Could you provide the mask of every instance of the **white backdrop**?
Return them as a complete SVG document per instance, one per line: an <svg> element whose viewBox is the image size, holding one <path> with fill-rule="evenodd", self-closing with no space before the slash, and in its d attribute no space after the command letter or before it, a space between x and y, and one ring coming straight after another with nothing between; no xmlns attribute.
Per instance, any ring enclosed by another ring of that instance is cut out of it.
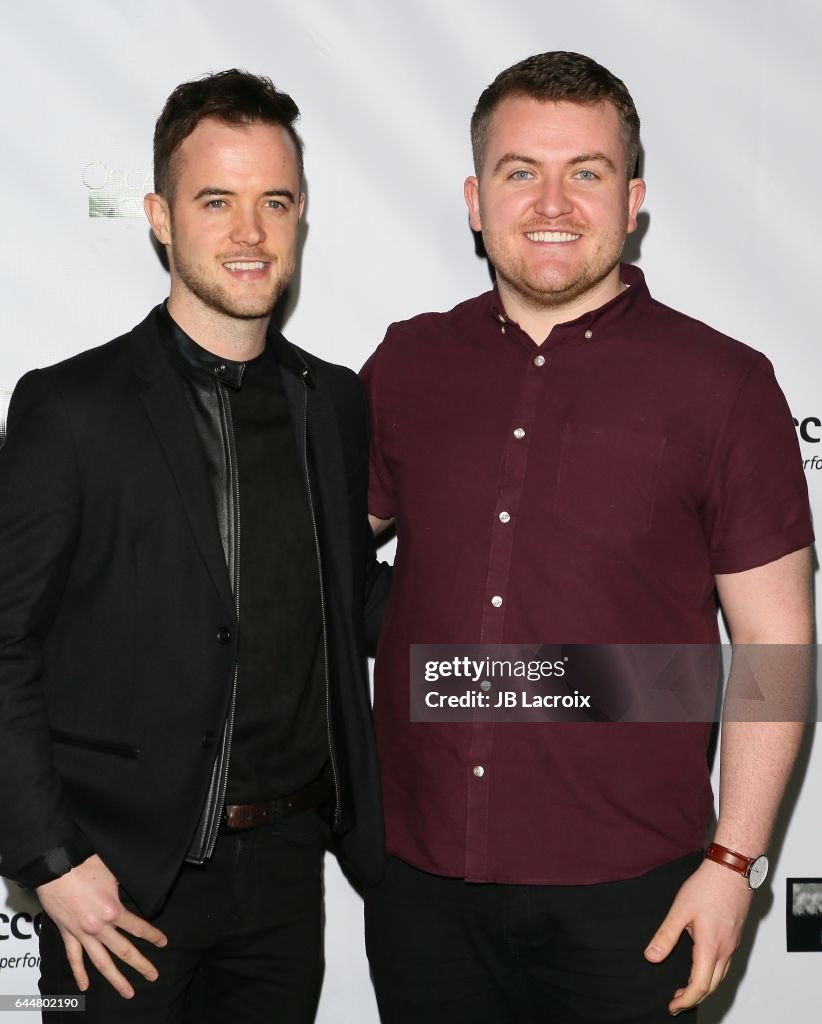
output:
<svg viewBox="0 0 822 1024"><path fill-rule="evenodd" d="M476 257L460 192L471 165L467 123L480 90L504 67L535 51L570 48L590 54L626 80L642 117L648 196L639 244L630 249L657 297L768 353L798 421L822 416L817 382L822 365L816 321L818 232L822 223L820 103L822 96L822 11L807 0L593 0L581 5L485 0L410 0L405 5L376 0L249 0L235 5L198 0L44 0L4 7L0 47L4 313L0 402L22 373L113 337L136 323L167 292L167 278L151 248L139 201L149 186L153 122L172 87L205 71L237 66L270 75L302 108L309 197L300 277L292 289L286 334L324 357L358 367L381 339L388 323L426 309L444 309L488 287L487 266ZM807 744L791 821L780 826L770 892L756 896L753 925L727 984L704 1011L704 1021L817 1023L822 1003L821 956L785 952L785 876L822 876L822 754ZM327 973L319 1021L373 1024L377 1020L361 940L361 904L331 862L327 869ZM36 993L34 908L0 882L0 993ZM807 468L813 503L822 507L822 470ZM822 445L805 439L802 456L810 459ZM3 1022L25 1024L32 1016L9 1012ZM811 422L808 438L822 434Z"/></svg>

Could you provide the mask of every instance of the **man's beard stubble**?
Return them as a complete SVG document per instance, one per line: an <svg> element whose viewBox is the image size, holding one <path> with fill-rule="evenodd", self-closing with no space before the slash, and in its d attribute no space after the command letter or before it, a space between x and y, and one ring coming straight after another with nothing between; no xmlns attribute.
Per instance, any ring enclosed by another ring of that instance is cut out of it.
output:
<svg viewBox="0 0 822 1024"><path fill-rule="evenodd" d="M263 319L270 316L292 277L294 266L284 268L279 261L259 252L247 251L231 254L217 260L217 264L233 260L257 260L269 263L271 273L276 267L281 270L270 293L251 297L243 302L226 288L221 287L218 282L204 274L195 262L189 262L175 251L172 238L170 260L178 277L189 292L210 309L220 314L234 319L247 320Z"/></svg>
<svg viewBox="0 0 822 1024"><path fill-rule="evenodd" d="M496 244L496 238L483 236L486 252L498 276L516 293L524 304L535 310L551 309L563 306L574 301L593 289L613 271L620 261L626 237L624 233L613 232L604 236L587 262L578 268L563 286L556 287L544 282L544 278L530 267L525 259L517 255L509 246ZM564 231L585 236L585 229L577 225L547 226L542 224L537 227L516 228L516 234L526 230L541 230Z"/></svg>

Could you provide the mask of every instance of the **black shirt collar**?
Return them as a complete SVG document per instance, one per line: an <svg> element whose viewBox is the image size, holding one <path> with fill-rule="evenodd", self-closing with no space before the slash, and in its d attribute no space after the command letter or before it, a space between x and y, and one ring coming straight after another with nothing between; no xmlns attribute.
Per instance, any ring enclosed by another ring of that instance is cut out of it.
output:
<svg viewBox="0 0 822 1024"><path fill-rule="evenodd" d="M165 302L160 309L160 319L163 337L168 346L176 366L188 376L215 378L235 390L240 390L247 370L247 362L231 360L217 355L199 345L178 325L169 312Z"/></svg>

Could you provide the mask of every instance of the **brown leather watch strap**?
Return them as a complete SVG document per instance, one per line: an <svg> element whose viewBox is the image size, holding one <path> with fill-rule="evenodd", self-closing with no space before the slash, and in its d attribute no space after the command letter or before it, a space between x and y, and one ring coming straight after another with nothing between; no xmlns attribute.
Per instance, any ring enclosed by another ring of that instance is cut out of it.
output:
<svg viewBox="0 0 822 1024"><path fill-rule="evenodd" d="M711 843L706 850L705 857L723 865L747 877L751 866L757 858L750 858L729 849L717 843Z"/></svg>

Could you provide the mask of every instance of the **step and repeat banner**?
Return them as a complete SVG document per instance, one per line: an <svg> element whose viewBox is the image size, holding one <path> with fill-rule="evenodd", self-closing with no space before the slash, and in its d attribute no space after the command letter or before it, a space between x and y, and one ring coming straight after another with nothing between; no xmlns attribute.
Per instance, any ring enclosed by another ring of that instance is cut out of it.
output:
<svg viewBox="0 0 822 1024"><path fill-rule="evenodd" d="M4 98L0 172L3 188L3 342L0 357L0 423L16 380L24 373L116 336L135 324L167 293L168 278L151 244L141 196L151 188L153 122L174 85L208 71L236 66L269 75L301 106L308 195L298 275L288 294L285 334L328 359L359 368L391 322L425 310L443 310L489 287L488 266L476 252L462 196L463 179L472 172L468 125L477 96L498 71L530 53L563 48L590 54L625 80L640 110L648 198L627 256L643 268L654 296L767 353L793 410L814 508L822 509L822 347L818 319L822 144L818 114L822 91L822 8L801 0L592 0L580 7L525 0L513 6L493 0L382 2L378 0L250 0L230 8L200 0L96 0L82 4L45 0L6 7L0 38L0 79ZM808 736L773 846L772 880L755 898L749 929L727 981L699 1018L707 1023L817 1022L822 1001L822 753ZM361 903L331 859L327 865L327 972L318 1021L372 1024L378 1020L363 949ZM31 896L0 880L0 994L37 993L39 911ZM4 1010L3 1024L32 1021L32 1014Z"/></svg>

